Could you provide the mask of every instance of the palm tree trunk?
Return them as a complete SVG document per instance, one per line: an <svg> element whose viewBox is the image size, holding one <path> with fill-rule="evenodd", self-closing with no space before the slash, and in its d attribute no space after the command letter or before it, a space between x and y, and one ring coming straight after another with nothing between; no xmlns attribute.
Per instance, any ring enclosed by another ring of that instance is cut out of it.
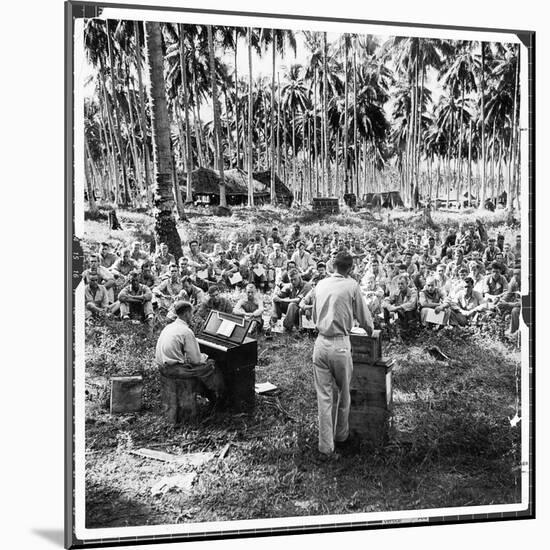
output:
<svg viewBox="0 0 550 550"><path fill-rule="evenodd" d="M239 117L239 106L238 83L237 58L238 48L238 36L237 29L235 29L234 38L234 71L235 93L235 117L236 139L236 152L237 158L236 167L239 168L241 167L240 160L240 140Z"/></svg>
<svg viewBox="0 0 550 550"><path fill-rule="evenodd" d="M324 137L325 143L325 167L327 182L327 196L331 196L330 166L329 138L328 135L328 111L327 88L327 33L323 31L323 98L324 120L324 127L325 133Z"/></svg>
<svg viewBox="0 0 550 550"><path fill-rule="evenodd" d="M91 167L92 159L89 148L88 140L85 134L84 136L85 148L84 155L85 177L86 175L87 192L89 208L89 213L96 213L98 209L95 198L94 193L92 177L92 171Z"/></svg>
<svg viewBox="0 0 550 550"><path fill-rule="evenodd" d="M212 25L207 26L210 72L212 90L214 129L214 140L216 160L220 178L220 207L227 207L224 173L223 147L220 128L220 111L215 69L215 59L214 46L212 32Z"/></svg>
<svg viewBox="0 0 550 550"><path fill-rule="evenodd" d="M110 139L109 141L112 158L112 168L114 177L115 189L115 199L114 201L115 207L118 206L120 198L120 186L118 164L116 148L116 143L111 110L111 105L108 99L105 79L104 68L100 66L100 71L102 92L105 109L107 116L107 123Z"/></svg>
<svg viewBox="0 0 550 550"><path fill-rule="evenodd" d="M134 26L136 47L135 51L136 55L135 60L136 70L138 78L140 119L140 124L142 136L142 140L143 156L145 168L145 181L148 205L151 205L152 201L151 190L151 169L150 156L148 144L148 127L145 109L144 87L143 82L142 75L141 58L139 50L140 46L140 24L138 21L134 21Z"/></svg>
<svg viewBox="0 0 550 550"><path fill-rule="evenodd" d="M108 49L111 80L113 91L113 107L115 122L115 132L122 170L123 175L124 197L126 205L130 203L130 198L127 175L126 165L123 148L123 144L121 134L121 127L119 118L119 107L117 97L117 85L114 74L114 59L111 35L109 28L109 19L106 22L106 31L108 43Z"/></svg>
<svg viewBox="0 0 550 550"><path fill-rule="evenodd" d="M200 112L200 98L198 90L197 75L197 65L195 55L193 55L193 79L194 97L194 107L195 129L199 162L201 166L206 166L209 162L209 157L208 150L205 143Z"/></svg>
<svg viewBox="0 0 550 550"><path fill-rule="evenodd" d="M472 133L472 120L470 117L469 126L469 134L468 157L468 205L471 206L471 202L472 180L472 142L473 138Z"/></svg>
<svg viewBox="0 0 550 550"><path fill-rule="evenodd" d="M165 93L165 84L163 71L164 63L162 51L162 38L159 22L145 22L145 40L149 71L149 91L151 111L154 173L155 177L154 192L156 212L155 217L155 232L158 242L165 242L176 259L182 256L181 240L176 227L175 219L173 214L174 202L172 191L173 186L172 157L171 153L169 116Z"/></svg>
<svg viewBox="0 0 550 550"><path fill-rule="evenodd" d="M271 124L270 141L271 150L270 155L271 160L270 175L270 200L271 204L276 204L275 173L275 155L274 116L275 86L276 57L277 39L277 35L274 29L273 31L272 50L272 71L271 94L270 126Z"/></svg>
<svg viewBox="0 0 550 550"><path fill-rule="evenodd" d="M228 145L229 167L230 169L232 166L232 162L233 154L231 140L232 142L231 130L229 120L229 105L226 92L224 89L224 100L225 110L226 116L225 116L227 136Z"/></svg>
<svg viewBox="0 0 550 550"><path fill-rule="evenodd" d="M282 173L281 170L281 139L280 135L281 121L281 91L279 73L277 73L278 91L277 117L277 131L276 135L277 141L277 173L280 177Z"/></svg>
<svg viewBox="0 0 550 550"><path fill-rule="evenodd" d="M252 178L253 166L252 133L253 115L252 65L252 46L251 42L252 38L252 29L248 27L248 56L249 76L248 99L248 206L253 206L254 202Z"/></svg>
<svg viewBox="0 0 550 550"><path fill-rule="evenodd" d="M345 34L344 36L345 60L345 79L344 102L345 119L344 120L344 147L343 156L344 164L343 168L344 172L344 187L346 195L349 192L348 187L348 161L347 163L348 155L348 128L349 124L348 115L348 83L349 77L348 72L348 40Z"/></svg>
<svg viewBox="0 0 550 550"><path fill-rule="evenodd" d="M481 110L480 114L481 132L481 169L480 184L479 203L478 208L483 210L485 201L486 181L486 170L485 147L485 62L484 41L480 42L481 52L481 84L480 88L481 96Z"/></svg>
<svg viewBox="0 0 550 550"><path fill-rule="evenodd" d="M142 166L140 161L139 150L135 134L136 132L136 120L139 121L139 109L136 107L136 119L134 118L133 110L134 112L132 96L135 97L135 91L132 85L129 77L130 71L130 67L128 62L127 67L127 73L128 99L130 123L132 130L129 134L131 140L133 157L136 173L136 177L140 191L140 194L144 193L147 199L147 194L146 184L144 181L144 175L141 170Z"/></svg>
<svg viewBox="0 0 550 550"><path fill-rule="evenodd" d="M318 162L319 156L318 152L318 148L317 115L318 108L317 103L317 69L318 68L314 67L314 108L313 112L314 118L314 156L315 178L316 196L319 197L319 185Z"/></svg>
<svg viewBox="0 0 550 550"><path fill-rule="evenodd" d="M353 93L354 97L353 110L353 155L354 167L355 187L358 199L360 195L358 168L358 158L357 123L357 104L358 100L357 95L357 37L354 37L353 66Z"/></svg>
<svg viewBox="0 0 550 550"><path fill-rule="evenodd" d="M514 96L512 120L511 145L511 149L510 162L512 166L512 174L513 176L509 185L509 189L507 198L506 209L511 211L513 208L513 203L512 196L513 184L516 178L516 172L515 168L517 160L515 156L516 147L515 146L516 140L519 141L518 136L518 121L517 117L519 89L519 75L520 53L520 49L518 44L517 49L516 72L515 79Z"/></svg>
<svg viewBox="0 0 550 550"><path fill-rule="evenodd" d="M186 48L184 40L184 24L178 24L180 41L179 46L182 93L183 106L185 121L185 139L186 151L185 158L186 182L186 194L185 203L193 203L192 178L192 158L191 135L189 112L189 91L187 77Z"/></svg>

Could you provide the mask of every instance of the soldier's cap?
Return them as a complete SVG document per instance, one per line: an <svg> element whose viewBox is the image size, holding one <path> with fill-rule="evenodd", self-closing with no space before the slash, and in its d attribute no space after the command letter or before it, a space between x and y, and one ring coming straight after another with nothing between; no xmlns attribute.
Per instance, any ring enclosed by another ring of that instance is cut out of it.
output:
<svg viewBox="0 0 550 550"><path fill-rule="evenodd" d="M208 293L211 295L215 294L214 293L219 291L219 287L216 285L212 285L208 287Z"/></svg>

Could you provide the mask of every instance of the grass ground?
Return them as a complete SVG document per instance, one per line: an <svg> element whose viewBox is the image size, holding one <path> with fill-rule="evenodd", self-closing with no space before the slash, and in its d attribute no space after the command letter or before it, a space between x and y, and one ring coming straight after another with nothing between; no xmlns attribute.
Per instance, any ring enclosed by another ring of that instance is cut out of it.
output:
<svg viewBox="0 0 550 550"><path fill-rule="evenodd" d="M178 430L165 424L160 411L160 387L151 363L159 325L151 336L143 326L110 321L106 325L89 328L86 337L86 526L95 527L178 523L323 514L416 509L519 502L520 498L520 426L511 427L509 420L515 415L519 391L517 373L520 362L519 351L486 334L424 333L411 344L384 343L384 355L396 359L393 375L394 415L391 437L388 446L326 464L318 464L313 458L317 443L316 406L311 360L313 339L282 336L258 342L257 382L270 381L282 389L278 399L257 395L255 412L249 416L212 413L204 403L197 418ZM220 452L227 443L232 443L224 459L217 458L195 469L196 476L190 491L171 491L153 497L151 489L161 478L188 471L183 467L132 455L129 450L146 447L175 454L208 451ZM144 410L138 414L116 416L108 414L108 381L110 376L140 374L144 377ZM147 230L147 219L119 215L127 230L120 237L123 242ZM103 223L87 222L85 239L88 247L103 239L106 229ZM197 216L184 231L215 230L210 220ZM452 359L449 363L436 361L424 350L435 343ZM239 214L230 220L237 231L260 220L249 220ZM324 227L338 221L324 220ZM303 223L308 227L320 222Z"/></svg>

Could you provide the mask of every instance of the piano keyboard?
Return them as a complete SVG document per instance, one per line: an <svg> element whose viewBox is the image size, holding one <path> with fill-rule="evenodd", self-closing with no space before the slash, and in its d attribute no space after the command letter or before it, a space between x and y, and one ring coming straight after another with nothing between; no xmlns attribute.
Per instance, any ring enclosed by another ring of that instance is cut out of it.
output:
<svg viewBox="0 0 550 550"><path fill-rule="evenodd" d="M213 342L199 338L197 338L197 342L204 345L226 352L229 348Z"/></svg>

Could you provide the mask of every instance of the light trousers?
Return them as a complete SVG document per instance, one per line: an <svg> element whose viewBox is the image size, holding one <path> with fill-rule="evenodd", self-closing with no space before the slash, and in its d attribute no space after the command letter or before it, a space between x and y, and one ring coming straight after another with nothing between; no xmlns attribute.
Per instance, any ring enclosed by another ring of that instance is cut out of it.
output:
<svg viewBox="0 0 550 550"><path fill-rule="evenodd" d="M334 450L334 441L345 441L349 434L350 384L353 368L350 340L348 336L326 337L319 334L314 345L313 356L314 382L317 396L318 412L319 448L320 453L331 454ZM333 393L334 383L337 389L337 401Z"/></svg>

